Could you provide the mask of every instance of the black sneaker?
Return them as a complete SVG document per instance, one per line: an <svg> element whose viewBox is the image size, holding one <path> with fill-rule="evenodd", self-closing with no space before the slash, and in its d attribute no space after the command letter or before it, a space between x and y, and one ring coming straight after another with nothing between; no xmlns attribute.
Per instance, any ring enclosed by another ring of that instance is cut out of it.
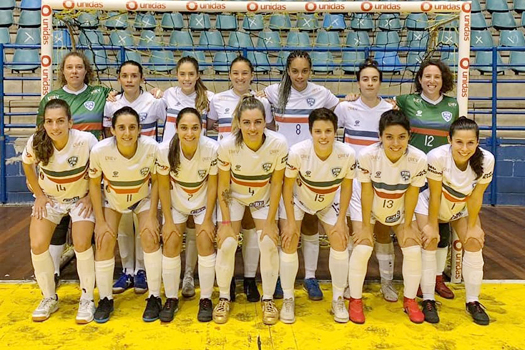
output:
<svg viewBox="0 0 525 350"><path fill-rule="evenodd" d="M489 317L485 311L483 305L481 304L477 301L473 302L466 303L466 309L468 313L472 316L474 322L479 325L488 325L490 321Z"/></svg>
<svg viewBox="0 0 525 350"><path fill-rule="evenodd" d="M435 300L423 300L422 305L422 311L424 315L425 319L426 322L434 324L439 323L440 319L439 318Z"/></svg>
<svg viewBox="0 0 525 350"><path fill-rule="evenodd" d="M233 302L235 301L236 297L236 286L235 277L232 277L231 283L230 286L230 301Z"/></svg>
<svg viewBox="0 0 525 350"><path fill-rule="evenodd" d="M282 288L281 283L280 277L278 277L276 284L275 290L273 296L274 299L283 299L284 295Z"/></svg>
<svg viewBox="0 0 525 350"><path fill-rule="evenodd" d="M245 277L244 280L244 292L246 295L248 301L251 302L256 302L260 301L260 294L258 290L255 278L249 278Z"/></svg>
<svg viewBox="0 0 525 350"><path fill-rule="evenodd" d="M199 309L198 313L197 318L199 322L210 322L212 319L213 308L212 301L207 298L203 298L205 299L200 299L199 304Z"/></svg>
<svg viewBox="0 0 525 350"><path fill-rule="evenodd" d="M165 303L164 306L160 312L159 317L159 319L163 322L170 322L174 319L174 315L178 310L179 304L179 300L176 298L167 298Z"/></svg>
<svg viewBox="0 0 525 350"><path fill-rule="evenodd" d="M162 309L162 301L160 297L150 296L150 297L145 300L147 300L147 304L145 310L143 314L143 321L148 322L152 322L158 319L159 319L159 315Z"/></svg>
<svg viewBox="0 0 525 350"><path fill-rule="evenodd" d="M97 308L94 315L94 319L96 323L106 323L110 318L111 313L114 311L114 303L113 299L108 299L107 297L100 300Z"/></svg>

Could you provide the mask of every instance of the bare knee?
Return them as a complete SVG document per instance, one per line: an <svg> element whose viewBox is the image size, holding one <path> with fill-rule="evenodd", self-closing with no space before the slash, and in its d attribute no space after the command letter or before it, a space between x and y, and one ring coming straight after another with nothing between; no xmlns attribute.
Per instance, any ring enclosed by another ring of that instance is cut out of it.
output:
<svg viewBox="0 0 525 350"><path fill-rule="evenodd" d="M469 238L463 245L464 249L467 251L472 252L476 252L480 251L483 247L483 243L479 240L474 238Z"/></svg>

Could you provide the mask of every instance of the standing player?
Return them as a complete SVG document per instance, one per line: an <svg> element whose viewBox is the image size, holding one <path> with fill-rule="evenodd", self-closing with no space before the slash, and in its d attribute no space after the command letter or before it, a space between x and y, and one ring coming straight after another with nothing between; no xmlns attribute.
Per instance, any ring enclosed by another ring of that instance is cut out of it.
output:
<svg viewBox="0 0 525 350"><path fill-rule="evenodd" d="M332 279L333 298L331 308L335 321L343 323L349 320L348 312L345 306L343 295L348 276L348 231L345 220L352 189L352 180L355 175L355 152L351 147L335 140L337 129L337 116L330 109L320 108L311 112L309 116L309 127L312 139L299 142L290 148L286 169L283 190L283 202L280 208L282 250L280 256L280 274L284 295L284 300L280 315L281 321L285 323L295 323L294 284L299 262L297 252L301 223L305 213L317 216L327 232L330 242L329 267Z"/></svg>
<svg viewBox="0 0 525 350"><path fill-rule="evenodd" d="M214 95L210 102L210 108L207 118L207 129L217 129L219 141L231 134L232 115L242 96L246 94L254 94L250 86L253 79L254 68L250 60L242 56L238 56L232 61L229 72L230 81L232 85L232 89ZM244 265L244 291L249 302L257 302L261 299L255 280L259 259L259 249L255 225L251 216L248 208L246 208L241 227L242 239L242 253ZM258 98L263 104L265 108L266 121L266 127L272 131L275 127L270 104L266 98ZM233 278L232 283L232 301L235 297L235 282Z"/></svg>
<svg viewBox="0 0 525 350"><path fill-rule="evenodd" d="M90 194L96 219L95 233L96 251L95 272L100 301L95 313L95 321L99 323L107 322L113 309L112 283L115 264L114 253L119 223L123 213L132 212L137 214L144 255L144 261L149 283L149 297L143 317L144 321L152 321L157 319L162 306L160 295L160 286L162 255L160 248L160 238L157 217L158 194L156 176L154 172L158 153L158 143L150 138L140 136L140 118L137 112L128 105L116 111L113 116L111 131L114 136L101 141L93 148L90 159ZM100 185L102 178L104 187L102 196ZM152 184L150 189L150 179Z"/></svg>
<svg viewBox="0 0 525 350"><path fill-rule="evenodd" d="M263 91L274 108L274 113L278 128L278 132L285 136L290 146L309 138L308 125L308 115L315 109L324 107L333 110L339 102L338 98L326 88L308 81L311 73L312 65L311 59L306 51L294 51L288 56L284 73L280 83L271 85ZM309 214L305 216L301 229L303 254L305 261L305 275L304 286L311 300L321 300L323 295L315 275L317 267L319 252L318 218Z"/></svg>
<svg viewBox="0 0 525 350"><path fill-rule="evenodd" d="M55 293L54 270L53 261L49 252L49 245L56 226L65 215L70 216L73 222L72 229L73 240L81 289L82 290L76 322L80 324L90 323L93 319L95 308L93 293L95 280L93 251L91 245L94 222L91 203L88 193L88 179L87 175L90 151L97 142L93 134L71 129L73 124L70 108L64 100L54 99L46 103L43 110L44 120L34 135L30 137L23 153L23 166L27 180L33 191L35 198L30 226L31 255L36 279L44 298L32 315L33 321L44 321L58 309L58 298ZM39 175L35 170L35 163L39 168Z"/></svg>
<svg viewBox="0 0 525 350"><path fill-rule="evenodd" d="M358 323L365 323L362 300L362 289L369 259L372 252L374 223L378 222L391 228L397 236L403 253L404 309L413 323L420 323L424 321L424 317L415 300L416 295L421 276L421 238L413 219L416 204L420 187L424 185L427 165L425 153L408 144L410 136L410 122L402 112L392 110L383 113L379 123L379 133L381 142L368 146L358 154L358 177L361 184L361 198L362 228L353 234L354 248L350 259L349 284L351 297L349 308L351 322Z"/></svg>
<svg viewBox="0 0 525 350"><path fill-rule="evenodd" d="M398 96L396 102L399 108L409 117L412 128L412 135L410 144L427 153L434 148L447 144L447 137L450 126L459 116L459 109L456 98L444 95L452 90L454 86L452 73L446 64L438 60L427 60L422 63L417 73L414 81L416 93ZM444 283L442 274L446 264L446 259L451 239L450 225L442 222L439 226L440 236L437 252L436 291L440 296L449 299L454 298L454 294Z"/></svg>
<svg viewBox="0 0 525 350"><path fill-rule="evenodd" d="M117 69L118 80L122 88L122 94L118 95L115 102L107 102L104 111L104 119L103 124L106 136L111 136L111 125L113 113L126 105L137 111L140 117L141 129L141 135L155 139L158 121L164 122L166 118L166 107L164 101L156 98L147 91L143 91L141 84L144 80L142 66L134 61L126 61ZM122 215L118 231L118 243L123 269L122 274L113 286L113 293L121 293L129 288L134 287L135 292L141 294L147 291L147 286L142 247L140 243L140 234L134 230L134 218L131 212Z"/></svg>
<svg viewBox="0 0 525 350"><path fill-rule="evenodd" d="M392 105L379 96L382 79L382 73L379 69L376 61L368 59L361 64L357 73L357 81L360 92L360 96L354 101L348 102L342 102L335 108L335 113L338 117L339 126L344 128L345 141L358 153L367 146L379 141L378 134L379 121L382 113L392 109ZM381 291L385 300L393 302L398 300L397 292L392 284L394 271L394 247L390 235L389 227L377 223L374 228L375 240L374 248L379 265L381 280ZM352 195L353 199L346 214L352 222L350 229L355 232L360 230L362 217L360 206L361 185L358 180L354 178ZM348 247L351 252L353 245L351 239Z"/></svg>
<svg viewBox="0 0 525 350"><path fill-rule="evenodd" d="M264 324L274 324L278 321L279 315L273 299L279 268L279 257L277 247L279 235L276 218L281 192L287 153L287 143L283 136L265 128L265 109L263 104L251 94L242 98L234 114L232 134L221 141L219 145L218 156L219 177L218 188L219 211L218 250L216 265L216 273L220 294L219 301L213 312L213 320L217 323L226 323L229 317L230 305L229 287L233 275L235 254L237 246L237 237L241 227L241 220L244 214L245 207L249 207L256 226L261 260L260 264L263 290L262 303L262 315Z"/></svg>
<svg viewBox="0 0 525 350"><path fill-rule="evenodd" d="M423 312L428 323L438 323L439 319L434 298L436 266L436 252L439 234L438 223L449 223L457 233L465 250L463 261L463 276L465 283L467 311L471 314L475 323L486 326L490 319L479 302L479 296L483 274L483 260L482 251L485 235L478 216L483 200L483 194L492 179L494 164L494 156L489 152L479 147L479 128L475 122L464 116L452 123L449 134L449 144L438 147L428 153L428 189L420 193L416 213L418 224L422 234L423 247L421 288L423 293Z"/></svg>
<svg viewBox="0 0 525 350"><path fill-rule="evenodd" d="M214 248L215 232L215 204L217 197L217 143L211 139L201 135L202 131L202 126L200 113L192 107L186 107L180 111L176 121L177 131L171 142L161 144L157 169L159 185L159 195L165 220L162 231L163 243L162 274L166 296L166 302L160 314L161 321L170 322L178 308L178 292L180 280L181 266L180 254L182 242L182 237L188 217L193 216L197 232L198 264L200 288L201 293L197 319L202 322L208 322L212 320L212 305L211 298L215 277L215 268L216 256Z"/></svg>

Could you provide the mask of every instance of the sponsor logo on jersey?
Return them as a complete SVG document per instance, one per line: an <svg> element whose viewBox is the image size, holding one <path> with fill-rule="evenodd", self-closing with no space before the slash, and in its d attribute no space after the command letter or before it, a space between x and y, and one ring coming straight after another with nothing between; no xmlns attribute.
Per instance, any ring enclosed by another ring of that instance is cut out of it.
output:
<svg viewBox="0 0 525 350"><path fill-rule="evenodd" d="M95 102L93 101L87 101L84 103L84 107L90 111L92 111L93 110L95 106Z"/></svg>
<svg viewBox="0 0 525 350"><path fill-rule="evenodd" d="M262 164L262 166L263 170L267 172L271 170L272 164L273 163L268 163L270 162Z"/></svg>
<svg viewBox="0 0 525 350"><path fill-rule="evenodd" d="M311 171L306 171L305 173L305 177L310 177L311 175Z"/></svg>
<svg viewBox="0 0 525 350"><path fill-rule="evenodd" d="M492 171L488 173L487 173L482 176L483 179L485 179L489 178L493 176L493 172Z"/></svg>
<svg viewBox="0 0 525 350"><path fill-rule="evenodd" d="M67 160L70 166L73 167L77 164L78 160L78 157L77 156L73 156L71 157Z"/></svg>
<svg viewBox="0 0 525 350"><path fill-rule="evenodd" d="M457 105L457 103L453 102L449 102L448 105L450 107L456 107Z"/></svg>
<svg viewBox="0 0 525 350"><path fill-rule="evenodd" d="M334 177L337 177L341 172L342 168L340 167L335 167L337 168L332 168L331 171Z"/></svg>
<svg viewBox="0 0 525 350"><path fill-rule="evenodd" d="M422 111L421 110L417 110L416 115L416 117L421 117L422 115Z"/></svg>
<svg viewBox="0 0 525 350"><path fill-rule="evenodd" d="M381 171L377 171L375 174L376 179L377 178L381 178Z"/></svg>
<svg viewBox="0 0 525 350"><path fill-rule="evenodd" d="M141 175L144 176L148 175L149 171L150 171L149 167L145 167L141 169L140 172Z"/></svg>
<svg viewBox="0 0 525 350"><path fill-rule="evenodd" d="M307 104L311 107L315 104L315 99L313 98L307 98L306 100Z"/></svg>
<svg viewBox="0 0 525 350"><path fill-rule="evenodd" d="M93 174L96 174L98 171L98 169L96 168L89 168L89 172ZM43 179L43 173L40 173L40 174Z"/></svg>
<svg viewBox="0 0 525 350"><path fill-rule="evenodd" d="M206 175L207 171L205 170L198 170L198 175L201 176L199 177L203 179Z"/></svg>
<svg viewBox="0 0 525 350"><path fill-rule="evenodd" d="M356 127L360 126L360 120L355 120L354 126Z"/></svg>
<svg viewBox="0 0 525 350"><path fill-rule="evenodd" d="M400 174L402 178L404 181L408 181L410 178L410 172L405 170L402 170Z"/></svg>
<svg viewBox="0 0 525 350"><path fill-rule="evenodd" d="M113 173L113 177L118 177L119 176L119 172L118 171L114 171Z"/></svg>
<svg viewBox="0 0 525 350"><path fill-rule="evenodd" d="M370 171L369 170L362 167L358 165L358 169L364 174L365 174L365 175L370 173Z"/></svg>
<svg viewBox="0 0 525 350"><path fill-rule="evenodd" d="M283 163L287 163L286 162L288 158L288 155L284 156L281 160L281 164Z"/></svg>
<svg viewBox="0 0 525 350"><path fill-rule="evenodd" d="M451 121L452 119L452 113L448 111L443 111L442 114L442 118L447 122Z"/></svg>
<svg viewBox="0 0 525 350"><path fill-rule="evenodd" d="M462 211L459 212L453 215L450 219L450 221L454 221L458 219L463 216L464 212Z"/></svg>
<svg viewBox="0 0 525 350"><path fill-rule="evenodd" d="M437 170L433 165L429 164L428 163L428 168L429 172L439 175L442 175L442 173Z"/></svg>
<svg viewBox="0 0 525 350"><path fill-rule="evenodd" d="M423 170L419 172L416 176L416 177L420 177L425 176L427 172L425 171L427 170Z"/></svg>
<svg viewBox="0 0 525 350"><path fill-rule="evenodd" d="M139 113L139 116L140 122L144 122L147 119L148 113L142 112L144 113Z"/></svg>
<svg viewBox="0 0 525 350"><path fill-rule="evenodd" d="M230 108L225 108L224 114L225 113L229 113L230 112Z"/></svg>
<svg viewBox="0 0 525 350"><path fill-rule="evenodd" d="M205 206L197 209L195 209L190 211L190 215L194 215L198 214L202 212L207 208Z"/></svg>
<svg viewBox="0 0 525 350"><path fill-rule="evenodd" d="M210 166L214 166L217 165L217 159L216 159L212 160L212 162L210 164Z"/></svg>
<svg viewBox="0 0 525 350"><path fill-rule="evenodd" d="M401 214L399 210L394 215L386 217L385 219L385 223L394 223L400 220Z"/></svg>
<svg viewBox="0 0 525 350"><path fill-rule="evenodd" d="M421 103L422 101L422 99L420 98L415 98L412 100L416 103Z"/></svg>
<svg viewBox="0 0 525 350"><path fill-rule="evenodd" d="M241 165L236 165L235 168L236 171L239 171L241 169Z"/></svg>
<svg viewBox="0 0 525 350"><path fill-rule="evenodd" d="M265 204L263 200L259 201L256 201L252 203L249 204L249 207L256 208L261 208L265 206Z"/></svg>
<svg viewBox="0 0 525 350"><path fill-rule="evenodd" d="M105 160L108 161L115 161L116 159L115 157L109 156L105 156Z"/></svg>

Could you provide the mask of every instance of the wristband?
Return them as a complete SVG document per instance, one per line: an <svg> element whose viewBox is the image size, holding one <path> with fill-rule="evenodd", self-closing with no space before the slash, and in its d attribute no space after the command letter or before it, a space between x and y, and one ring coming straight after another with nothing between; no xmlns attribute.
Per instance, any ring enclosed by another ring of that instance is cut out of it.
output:
<svg viewBox="0 0 525 350"><path fill-rule="evenodd" d="M221 221L221 224L226 225L231 224L231 221Z"/></svg>

